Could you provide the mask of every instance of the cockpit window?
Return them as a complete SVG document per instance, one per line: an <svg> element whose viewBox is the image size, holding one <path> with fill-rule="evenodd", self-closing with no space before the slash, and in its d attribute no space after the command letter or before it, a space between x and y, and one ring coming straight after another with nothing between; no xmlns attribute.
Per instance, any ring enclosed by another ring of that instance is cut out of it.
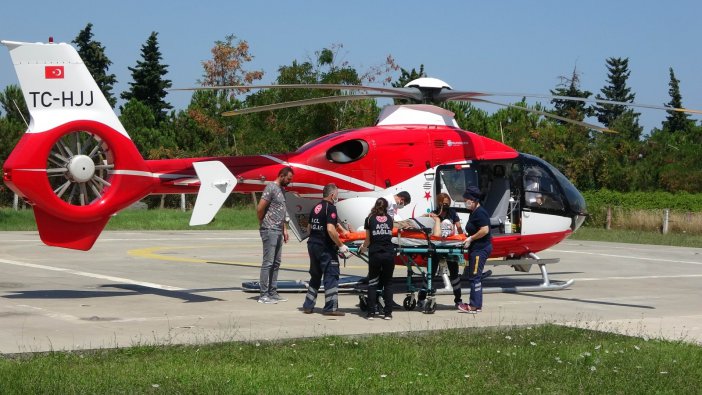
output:
<svg viewBox="0 0 702 395"><path fill-rule="evenodd" d="M525 205L528 207L563 211L565 208L557 183L548 171L540 163L526 163L523 172L525 196Z"/></svg>
<svg viewBox="0 0 702 395"><path fill-rule="evenodd" d="M439 173L442 190L448 194L454 202L463 202L463 194L468 186L479 186L477 171L468 165L463 166L439 168Z"/></svg>
<svg viewBox="0 0 702 395"><path fill-rule="evenodd" d="M544 196L550 197L552 193L559 195L557 206L551 206L547 198L541 207L561 210L566 209L574 214L583 215L587 215L587 210L586 203L583 197L574 185L555 167L539 158L526 154L520 154L523 159L525 196L527 200L524 204L529 205L528 199L529 195L528 189L530 185L534 186L533 178L529 178L528 174L529 170L535 170L538 176L547 178L539 178L538 189Z"/></svg>
<svg viewBox="0 0 702 395"><path fill-rule="evenodd" d="M336 145L328 150L326 156L329 161L336 163L350 163L358 160L364 157L368 152L368 145L366 141L358 139L353 140L349 140Z"/></svg>

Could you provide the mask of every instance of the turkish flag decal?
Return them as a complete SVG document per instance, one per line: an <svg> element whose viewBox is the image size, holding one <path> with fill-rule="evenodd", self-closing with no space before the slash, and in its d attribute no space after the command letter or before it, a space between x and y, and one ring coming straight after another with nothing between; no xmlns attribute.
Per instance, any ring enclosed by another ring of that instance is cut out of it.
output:
<svg viewBox="0 0 702 395"><path fill-rule="evenodd" d="M64 77L64 66L45 66L45 79L63 79Z"/></svg>

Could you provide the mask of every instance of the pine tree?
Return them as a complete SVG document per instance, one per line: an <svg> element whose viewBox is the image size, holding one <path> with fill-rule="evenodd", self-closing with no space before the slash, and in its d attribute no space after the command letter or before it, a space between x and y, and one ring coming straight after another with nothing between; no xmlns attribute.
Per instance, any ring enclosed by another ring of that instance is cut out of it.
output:
<svg viewBox="0 0 702 395"><path fill-rule="evenodd" d="M593 109L584 102L571 100L563 100L553 99L552 103L555 109L555 113L559 116L579 121L583 121L585 117L593 115ZM561 96L565 96L581 98L589 98L592 94L592 92L580 90L580 75L575 67L570 77L560 76L561 82L556 89L550 91L552 95Z"/></svg>
<svg viewBox="0 0 702 395"><path fill-rule="evenodd" d="M677 111L668 111L668 115L666 119L663 123L663 130L670 132L682 132L690 130L695 125L689 118L689 114ZM666 106L677 108L682 108L682 98L679 87L680 80L676 79L672 66L669 70L670 78L669 87L669 94L671 98L670 102L666 103Z"/></svg>
<svg viewBox="0 0 702 395"><path fill-rule="evenodd" d="M173 107L163 100L167 94L166 90L172 86L171 81L163 78L167 73L167 66L160 63L162 56L158 47L157 32L152 32L141 50L143 61L137 61L136 67L131 67L127 68L132 72L132 78L134 82L130 82L131 89L122 93L121 97L128 101L135 99L143 103L153 111L156 120L159 122L165 119L167 110Z"/></svg>
<svg viewBox="0 0 702 395"><path fill-rule="evenodd" d="M631 109L624 105L610 104L603 104L593 107L599 121L607 127L611 127L614 123L618 123L620 136L634 140L638 140L643 129L638 122L639 113L635 112ZM599 94L595 97L600 100L606 100L632 103L636 97L627 86L626 82L630 74L628 67L628 58L607 58L608 78L608 85L601 89L602 95ZM617 122L621 118L627 122Z"/></svg>
<svg viewBox="0 0 702 395"><path fill-rule="evenodd" d="M95 80L105 97L113 108L116 103L116 99L111 92L116 81L116 76L113 74L107 74L109 67L112 63L105 54L105 49L100 42L93 40L92 23L88 23L84 29L80 31L76 38L72 41L78 48L78 52L81 58Z"/></svg>

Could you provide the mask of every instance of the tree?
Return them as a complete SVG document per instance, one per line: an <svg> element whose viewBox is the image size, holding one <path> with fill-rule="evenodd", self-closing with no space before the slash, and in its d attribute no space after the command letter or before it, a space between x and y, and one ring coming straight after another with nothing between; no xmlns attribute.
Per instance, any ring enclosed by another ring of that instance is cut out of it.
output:
<svg viewBox="0 0 702 395"><path fill-rule="evenodd" d="M567 118L579 121L583 121L585 117L592 116L594 112L593 109L584 102L571 100L562 100L554 99L551 101L554 106L556 115ZM552 95L561 96L566 96L588 99L592 94L592 92L580 90L580 73L577 72L577 68L574 67L573 71L570 77L564 76L559 77L561 81L556 89L550 91ZM562 120L558 123L565 124Z"/></svg>
<svg viewBox="0 0 702 395"><path fill-rule="evenodd" d="M245 89L198 91L193 94L190 104L185 114L179 115L178 119L180 123L191 125L188 136L179 136L180 140L190 142L189 148L197 147L201 152L213 155L238 155L244 153L240 144L242 129L239 125L243 122L239 117L222 117L220 113L236 109L241 107L241 102L236 98L236 94L245 93ZM237 39L234 34L226 35L225 40L217 40L211 50L212 58L202 62L204 71L203 79L198 82L204 86L246 85L262 78L264 73L260 70L247 70L247 63L251 62L254 58L246 41Z"/></svg>
<svg viewBox="0 0 702 395"><path fill-rule="evenodd" d="M624 102L634 102L635 96L627 86L626 82L630 74L628 67L628 58L607 58L608 78L608 85L601 89L602 95L598 94L596 99ZM595 112L599 121L607 127L611 127L619 117L629 122L618 122L619 129L617 131L621 137L634 140L638 140L642 132L642 128L638 123L638 118L640 114L629 108L624 105L610 104L601 104L594 107Z"/></svg>
<svg viewBox="0 0 702 395"><path fill-rule="evenodd" d="M236 35L231 34L226 36L224 41L219 40L215 42L215 46L211 49L212 59L202 62L204 70L203 80L199 82L204 86L216 86L239 85L250 84L254 81L262 79L264 73L260 70L247 71L244 67L245 64L252 61L255 57L250 53L248 42L243 40L239 40L235 43L237 39ZM244 92L239 89L236 93Z"/></svg>
<svg viewBox="0 0 702 395"><path fill-rule="evenodd" d="M127 68L132 72L132 78L134 82L130 82L130 90L122 93L121 97L128 101L135 99L141 102L151 109L157 122L165 120L167 110L173 107L163 99L167 96L166 90L172 86L171 81L163 78L167 73L167 65L161 65L162 56L159 49L157 38L158 32L152 32L141 50L142 57L143 61L137 61L136 67L131 67Z"/></svg>
<svg viewBox="0 0 702 395"><path fill-rule="evenodd" d="M112 63L105 54L105 49L100 42L93 40L92 23L88 23L84 29L80 31L76 38L72 41L78 48L78 53L99 87L105 97L113 108L116 103L116 99L111 92L116 81L116 76L113 74L108 74L109 67Z"/></svg>
<svg viewBox="0 0 702 395"><path fill-rule="evenodd" d="M668 111L668 115L666 119L663 123L663 130L669 132L682 132L689 131L694 126L694 122L689 119L689 114L677 111ZM669 85L669 94L671 98L670 102L666 103L666 106L677 108L683 108L682 103L682 96L680 92L679 85L680 81L676 79L672 66L669 69L670 80Z"/></svg>
<svg viewBox="0 0 702 395"><path fill-rule="evenodd" d="M15 85L8 85L3 92L0 92L0 105L5 113L8 120L23 124L29 121L29 113L21 89Z"/></svg>

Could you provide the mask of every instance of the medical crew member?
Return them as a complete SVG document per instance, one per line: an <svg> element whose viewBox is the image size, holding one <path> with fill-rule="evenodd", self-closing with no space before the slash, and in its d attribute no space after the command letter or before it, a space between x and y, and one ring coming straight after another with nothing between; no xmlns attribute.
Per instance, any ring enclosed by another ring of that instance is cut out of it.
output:
<svg viewBox="0 0 702 395"><path fill-rule="evenodd" d="M393 297L391 285L394 268L394 247L392 242L393 219L388 213L388 201L384 198L378 198L365 221L366 238L358 251L368 250L369 262L368 310L366 318L372 321L377 310L377 291L379 287L383 287L384 309L384 319L388 320L392 319Z"/></svg>
<svg viewBox="0 0 702 395"><path fill-rule="evenodd" d="M458 214L454 208L450 207L451 203L451 199L449 195L445 193L439 193L436 198L437 208L431 212L424 215L434 219L434 226L432 235L436 237L447 237L452 236L457 233L462 234L463 232ZM446 255L446 262L449 272L449 278L454 296L454 304L457 308L462 304L461 289L461 282L458 264L458 258L454 255ZM439 265L439 258L435 253L432 257L433 264L432 267L432 279L436 274ZM418 297L418 304L422 309L426 295L426 291L420 291Z"/></svg>
<svg viewBox="0 0 702 395"><path fill-rule="evenodd" d="M491 235L489 230L490 224L489 213L481 206L480 201L482 194L478 188L471 186L464 192L463 197L466 203L466 206L471 213L465 229L468 236L464 244L464 248L469 248L468 275L468 280L470 284L470 298L468 304L463 303L458 306L459 310L473 314L482 311L482 283L483 271L485 263L492 251Z"/></svg>
<svg viewBox="0 0 702 395"><path fill-rule="evenodd" d="M321 314L333 316L344 316L344 312L338 311L338 285L340 272L339 265L339 255L348 253L348 247L340 241L337 231L338 217L335 204L338 200L338 189L335 184L331 183L324 187L322 201L315 206L310 213L308 225L309 238L308 243L308 252L310 259L310 267L309 272L311 276L307 293L303 305L303 312L309 315L313 312L317 297L319 288L323 279L325 290L325 303Z"/></svg>
<svg viewBox="0 0 702 395"><path fill-rule="evenodd" d="M449 237L457 233L462 234L463 230L461 226L460 220L456 211L451 205L451 199L449 195L445 193L441 193L437 195L437 208L428 215L440 221L441 237ZM446 258L447 265L449 272L449 277L454 296L454 303L456 307L462 304L461 291L461 282L458 265L458 257L449 254ZM439 268L437 263L435 267Z"/></svg>

